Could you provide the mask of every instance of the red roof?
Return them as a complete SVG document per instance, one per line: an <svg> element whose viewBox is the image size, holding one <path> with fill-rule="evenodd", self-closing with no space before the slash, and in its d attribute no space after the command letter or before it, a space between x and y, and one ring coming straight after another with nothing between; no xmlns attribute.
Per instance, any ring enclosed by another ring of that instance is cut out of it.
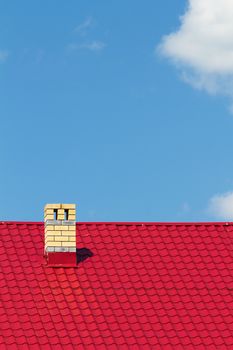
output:
<svg viewBox="0 0 233 350"><path fill-rule="evenodd" d="M233 340L233 224L221 223L191 224L129 223L77 223L77 248L89 248L93 255L80 263L77 268L62 268L48 267L43 257L43 223L17 223L1 222L0 228L0 349L80 349L84 348L111 349L181 349L232 348Z"/></svg>

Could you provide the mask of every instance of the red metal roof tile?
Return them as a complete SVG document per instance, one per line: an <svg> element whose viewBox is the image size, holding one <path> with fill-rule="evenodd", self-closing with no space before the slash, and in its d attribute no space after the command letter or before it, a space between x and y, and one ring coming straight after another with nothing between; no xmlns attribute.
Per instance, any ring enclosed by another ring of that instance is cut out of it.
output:
<svg viewBox="0 0 233 350"><path fill-rule="evenodd" d="M88 248L94 255L79 264L78 268L54 268L46 266L43 256L43 223L5 223L0 225L0 349L34 348L53 349L77 349L91 348L112 349L123 348L142 349L161 348L171 349L196 348L200 349L213 348L231 348L233 343L233 235L233 224L217 223L164 224L144 223L77 223L77 248Z"/></svg>

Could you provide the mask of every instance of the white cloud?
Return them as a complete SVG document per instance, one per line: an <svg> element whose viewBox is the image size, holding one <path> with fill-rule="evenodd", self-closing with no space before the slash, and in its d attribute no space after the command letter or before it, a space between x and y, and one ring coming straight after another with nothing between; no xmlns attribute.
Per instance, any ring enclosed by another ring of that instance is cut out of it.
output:
<svg viewBox="0 0 233 350"><path fill-rule="evenodd" d="M9 51L5 50L0 50L0 63L5 63L9 56Z"/></svg>
<svg viewBox="0 0 233 350"><path fill-rule="evenodd" d="M163 37L161 42L157 49L162 55L170 59L177 67L181 69L183 79L196 88L205 90L210 93L218 93L230 96L233 100L233 0L188 0L188 5L185 14L180 18L181 22L180 28L176 31Z"/></svg>
<svg viewBox="0 0 233 350"><path fill-rule="evenodd" d="M74 32L80 35L81 36L85 36L90 28L94 25L94 21L92 17L90 16L88 17L80 24L74 29Z"/></svg>
<svg viewBox="0 0 233 350"><path fill-rule="evenodd" d="M68 45L68 49L72 51L79 50L87 50L95 52L99 52L99 51L103 50L106 45L104 42L100 41L92 41L88 43L78 44L73 43Z"/></svg>
<svg viewBox="0 0 233 350"><path fill-rule="evenodd" d="M208 208L208 212L215 217L226 220L233 220L233 192L226 192L228 193L219 194L215 195L210 199Z"/></svg>

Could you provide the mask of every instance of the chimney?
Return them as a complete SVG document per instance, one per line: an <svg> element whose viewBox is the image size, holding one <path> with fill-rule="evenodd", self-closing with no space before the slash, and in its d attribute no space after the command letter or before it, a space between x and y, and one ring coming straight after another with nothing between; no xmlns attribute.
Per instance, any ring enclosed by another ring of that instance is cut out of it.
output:
<svg viewBox="0 0 233 350"><path fill-rule="evenodd" d="M67 266L76 266L76 213L75 204L47 204L44 209L45 235L44 249L45 255L48 265L64 267Z"/></svg>

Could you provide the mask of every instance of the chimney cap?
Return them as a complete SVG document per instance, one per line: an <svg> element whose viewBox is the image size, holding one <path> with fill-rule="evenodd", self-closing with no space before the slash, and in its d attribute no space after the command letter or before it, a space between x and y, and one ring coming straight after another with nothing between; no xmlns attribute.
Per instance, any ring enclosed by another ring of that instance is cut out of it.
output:
<svg viewBox="0 0 233 350"><path fill-rule="evenodd" d="M45 210L48 209L74 209L76 208L76 204L46 204L44 208Z"/></svg>

